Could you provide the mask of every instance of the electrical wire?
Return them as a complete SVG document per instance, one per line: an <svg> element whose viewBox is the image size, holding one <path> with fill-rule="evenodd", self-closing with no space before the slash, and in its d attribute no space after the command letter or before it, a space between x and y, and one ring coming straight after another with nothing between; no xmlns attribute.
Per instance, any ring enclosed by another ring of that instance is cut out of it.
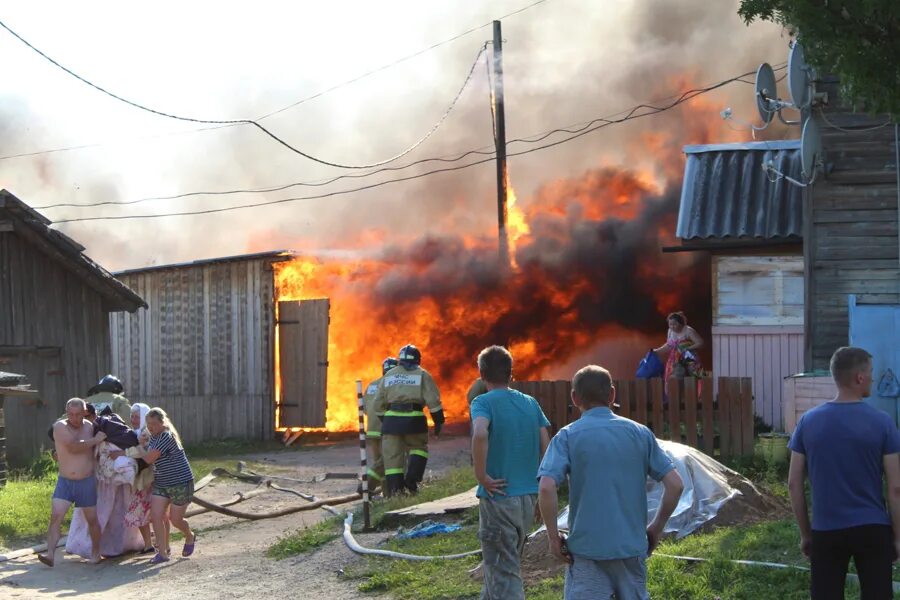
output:
<svg viewBox="0 0 900 600"><path fill-rule="evenodd" d="M418 140L406 149L390 158L373 163L358 165L352 165L340 163L319 158L297 148L275 134L255 120L249 119L219 120L203 119L172 114L149 107L118 95L86 79L58 62L34 46L10 28L0 20L0 26L29 48L57 67L76 79L102 93L128 105L146 112L171 119L188 122L218 125L251 125L286 148L308 159L321 164L334 167L348 169L366 169L388 164L410 153L427 140L440 126L455 106L470 81L479 59L484 52L484 47L480 50L467 75L459 91L447 109L436 123Z"/></svg>
<svg viewBox="0 0 900 600"><path fill-rule="evenodd" d="M122 206L160 200L170 200L207 195L218 196L251 193L268 193L286 190L295 187L322 187L344 179L354 179L365 178L379 173L404 170L411 167L430 162L454 163L473 155L494 156L496 152L496 126L493 122L493 104L491 104L492 127L494 146L486 146L460 153L452 158L448 156L424 158L401 166L385 167L365 173L340 175L328 179L309 182L296 182L282 185L248 189L238 189L219 191L197 191L165 196L153 196L127 201L105 201L90 203L61 203L33 207L38 210L46 210L60 208L89 208L103 206ZM561 128L528 136L511 140L507 144L508 146L517 143L537 143L555 133L562 132L577 133L581 131ZM611 119L616 116L627 114L628 108L606 116L604 119ZM679 97L676 94L649 101L655 103ZM750 83L742 78L746 75L734 78L734 82ZM490 79L490 61L486 60L486 65ZM782 64L774 70L780 70L786 68ZM493 151L485 151L492 147ZM583 122L575 125L585 125ZM576 126L570 124L569 128Z"/></svg>
<svg viewBox="0 0 900 600"><path fill-rule="evenodd" d="M261 121L286 111L309 101L316 99L329 93L396 66L484 28L492 25L493 21L471 28L459 34L397 59L389 63L337 84L296 101L288 105L255 118L254 121ZM0 160L5 160L54 153L72 151L109 145L100 141L99 143L86 144L0 156ZM160 135L132 138L138 140L216 130L235 126L238 124L226 124L187 130ZM497 18L499 20L514 16L547 1L548 0L539 0Z"/></svg>
<svg viewBox="0 0 900 600"><path fill-rule="evenodd" d="M254 208L304 200L320 199L372 189L391 184L413 180L436 174L461 170L493 161L493 156L462 165L434 170L414 175L375 183L351 189L315 195L289 198L209 209L174 213L85 217L57 220L57 224L76 222L143 219L212 214L250 208ZM625 112L625 116L618 119L599 118L592 120L589 124L600 123L588 128L583 128L573 135L557 141L506 155L510 157L521 156L544 149L554 147L573 140L608 126L661 113L671 109L700 95L710 92L735 82L750 73L744 73L709 86L689 90L678 96L668 105L656 106L649 104L640 104ZM641 108L649 109L645 112L637 113ZM551 132L564 131L560 129Z"/></svg>
<svg viewBox="0 0 900 600"><path fill-rule="evenodd" d="M854 129L848 129L840 127L832 123L828 118L825 111L821 108L819 110L820 115L825 123L831 128L846 133L860 133L872 131L880 129L892 124L893 120L889 117L886 122L878 125L864 128Z"/></svg>

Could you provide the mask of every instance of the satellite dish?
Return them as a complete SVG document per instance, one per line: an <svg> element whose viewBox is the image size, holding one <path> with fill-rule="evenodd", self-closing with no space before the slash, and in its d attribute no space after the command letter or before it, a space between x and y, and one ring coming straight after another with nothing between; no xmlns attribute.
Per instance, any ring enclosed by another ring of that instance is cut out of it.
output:
<svg viewBox="0 0 900 600"><path fill-rule="evenodd" d="M788 70L787 83L793 106L798 109L806 108L809 103L810 87L809 65L805 62L805 55L801 44L795 41L792 46L788 58Z"/></svg>
<svg viewBox="0 0 900 600"><path fill-rule="evenodd" d="M757 107L760 117L765 124L769 124L778 108L776 80L774 72L771 66L767 63L762 63L757 70L755 83Z"/></svg>
<svg viewBox="0 0 900 600"><path fill-rule="evenodd" d="M801 168L803 177L810 182L814 177L817 164L821 149L821 133L819 128L814 119L808 118L803 126L801 138Z"/></svg>

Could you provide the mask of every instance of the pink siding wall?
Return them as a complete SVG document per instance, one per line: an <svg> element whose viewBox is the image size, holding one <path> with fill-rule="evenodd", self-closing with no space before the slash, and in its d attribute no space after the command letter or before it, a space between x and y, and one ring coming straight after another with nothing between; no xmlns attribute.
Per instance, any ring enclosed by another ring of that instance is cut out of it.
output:
<svg viewBox="0 0 900 600"><path fill-rule="evenodd" d="M717 377L753 377L754 412L777 430L783 430L783 377L801 372L803 368L804 339L802 326L713 326L712 331L713 376L715 381Z"/></svg>

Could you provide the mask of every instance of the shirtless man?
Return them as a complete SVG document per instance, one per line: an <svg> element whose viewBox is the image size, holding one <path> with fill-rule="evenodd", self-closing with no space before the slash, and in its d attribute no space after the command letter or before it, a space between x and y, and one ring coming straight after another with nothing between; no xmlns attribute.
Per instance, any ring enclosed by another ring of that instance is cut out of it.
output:
<svg viewBox="0 0 900 600"><path fill-rule="evenodd" d="M97 564L100 560L100 546L101 530L96 511L97 489L94 473L93 449L105 439L106 435L100 431L92 437L93 427L90 421L85 420L86 405L83 399L73 398L66 403L66 419L57 421L53 428L56 451L58 456L59 472L57 485L53 495L51 518L48 530L47 549L46 554L39 554L38 559L47 566L54 567L55 551L60 535L61 524L72 503L82 509L89 528L89 532L92 542L92 557L90 562Z"/></svg>

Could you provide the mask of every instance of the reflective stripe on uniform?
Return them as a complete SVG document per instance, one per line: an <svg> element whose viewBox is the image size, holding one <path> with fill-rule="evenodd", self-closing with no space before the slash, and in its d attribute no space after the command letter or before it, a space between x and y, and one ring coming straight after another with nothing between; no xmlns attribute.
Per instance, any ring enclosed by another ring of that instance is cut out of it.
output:
<svg viewBox="0 0 900 600"><path fill-rule="evenodd" d="M379 431L370 431L366 433L367 437L376 438L380 438L383 434Z"/></svg>
<svg viewBox="0 0 900 600"><path fill-rule="evenodd" d="M382 478L377 472L371 469L367 469L367 476L372 479L377 480L381 480Z"/></svg>
<svg viewBox="0 0 900 600"><path fill-rule="evenodd" d="M385 472L386 476L395 475L404 475L405 473L405 469L401 468L389 468L391 469L386 469Z"/></svg>
<svg viewBox="0 0 900 600"><path fill-rule="evenodd" d="M397 411L389 410L385 412L385 417L412 417L425 416L424 411Z"/></svg>
<svg viewBox="0 0 900 600"><path fill-rule="evenodd" d="M413 455L417 455L427 459L429 455L427 451L416 449L412 449L414 450L410 450L410 454Z"/></svg>

